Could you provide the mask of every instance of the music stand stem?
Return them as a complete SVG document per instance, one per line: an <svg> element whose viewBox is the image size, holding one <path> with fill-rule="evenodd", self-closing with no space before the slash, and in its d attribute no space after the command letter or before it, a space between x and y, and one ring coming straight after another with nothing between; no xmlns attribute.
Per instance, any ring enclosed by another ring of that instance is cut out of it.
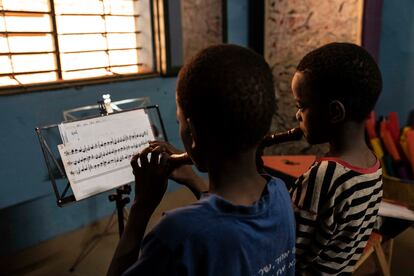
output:
<svg viewBox="0 0 414 276"><path fill-rule="evenodd" d="M109 195L109 200L112 201L110 202L115 201L117 210L118 218L118 222L119 236L121 237L124 230L124 208L130 201L129 197L123 197L123 195L127 195L131 192L131 188L129 185L125 185L116 189L116 193L114 194Z"/></svg>

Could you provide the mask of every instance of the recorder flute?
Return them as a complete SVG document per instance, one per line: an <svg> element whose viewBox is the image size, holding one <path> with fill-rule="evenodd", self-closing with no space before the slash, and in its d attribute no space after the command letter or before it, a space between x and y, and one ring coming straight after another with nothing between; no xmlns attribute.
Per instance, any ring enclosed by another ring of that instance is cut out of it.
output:
<svg viewBox="0 0 414 276"><path fill-rule="evenodd" d="M302 130L298 127L279 133L274 133L266 135L263 139L260 146L262 148L271 146L277 144L284 143L284 142L300 140L302 138L303 134ZM186 152L178 154L173 154L170 156L168 161L172 167L177 167L183 165L189 165L193 164L191 159Z"/></svg>

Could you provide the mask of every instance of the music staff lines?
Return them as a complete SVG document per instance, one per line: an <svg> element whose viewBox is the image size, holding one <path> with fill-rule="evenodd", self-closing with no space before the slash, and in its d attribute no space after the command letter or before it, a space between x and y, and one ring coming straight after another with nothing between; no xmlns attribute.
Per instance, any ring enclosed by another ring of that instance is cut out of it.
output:
<svg viewBox="0 0 414 276"><path fill-rule="evenodd" d="M125 142L130 141L148 136L148 131L143 131L145 132L138 133L134 133L129 135L125 135L115 138L111 138L105 141L100 141L77 148L69 150L70 151L65 151L64 154L68 156L80 153L85 153L95 149L107 148L108 146L115 145Z"/></svg>
<svg viewBox="0 0 414 276"><path fill-rule="evenodd" d="M130 165L128 163L127 165L120 167L115 168L111 170L107 170L103 172L102 173L78 180L74 183L78 184L87 181L94 178L98 176L104 176L112 173L118 171L128 169L130 169Z"/></svg>
<svg viewBox="0 0 414 276"><path fill-rule="evenodd" d="M118 148L105 151L93 154L88 155L84 157L71 161L68 162L68 165L75 165L75 166L82 163L88 162L92 160L96 160L101 159L107 156L114 154L116 155L126 151L134 150L148 144L149 141L141 141L141 142L130 145L123 146Z"/></svg>
<svg viewBox="0 0 414 276"><path fill-rule="evenodd" d="M104 168L112 164L114 164L119 163L125 160L130 160L130 158L135 154L125 154L125 155L114 157L110 159L107 161L105 160L95 164L86 164L81 166L74 170L70 171L71 176L72 175L79 175L87 171L91 172L95 170L100 168Z"/></svg>

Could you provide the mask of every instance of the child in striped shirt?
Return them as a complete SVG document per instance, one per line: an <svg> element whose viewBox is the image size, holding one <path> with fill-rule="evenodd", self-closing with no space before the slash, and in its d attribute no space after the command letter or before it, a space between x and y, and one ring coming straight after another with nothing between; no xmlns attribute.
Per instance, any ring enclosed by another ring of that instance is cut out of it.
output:
<svg viewBox="0 0 414 276"><path fill-rule="evenodd" d="M298 275L324 275L351 274L354 266L361 255L373 228L382 196L382 171L378 160L365 143L364 123L379 97L382 86L381 74L375 61L364 49L356 45L347 43L331 43L310 52L300 61L292 81L292 92L298 108L296 116L307 140L311 144L329 143L330 149L326 156L316 161L307 172L298 179L291 190L292 201L294 205L297 225L296 254L296 269Z"/></svg>

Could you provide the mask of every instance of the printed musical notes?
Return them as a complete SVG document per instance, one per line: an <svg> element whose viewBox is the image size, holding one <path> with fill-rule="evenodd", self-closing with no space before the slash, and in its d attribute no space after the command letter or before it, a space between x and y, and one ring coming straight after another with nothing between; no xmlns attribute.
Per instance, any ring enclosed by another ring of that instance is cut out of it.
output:
<svg viewBox="0 0 414 276"><path fill-rule="evenodd" d="M64 144L58 146L59 151L69 180L76 199L78 200L128 183L133 181L133 174L129 164L132 156L146 147L149 141L154 140L154 136L152 130L149 119L144 110L135 110L127 112L64 124L59 127Z"/></svg>
<svg viewBox="0 0 414 276"><path fill-rule="evenodd" d="M65 152L66 155L77 154L75 153L81 152L85 153L90 151L91 150L104 148L111 145L115 145L128 141L148 136L148 131L145 131L141 133L136 133L128 135L124 135L121 137L113 137L105 141L98 141L93 143L89 145L86 145L81 148L72 149L70 152ZM126 150L127 148L126 147L122 147L117 150ZM140 146L142 145L136 145L136 148Z"/></svg>
<svg viewBox="0 0 414 276"><path fill-rule="evenodd" d="M71 167L70 174L73 175L90 177L95 171L105 172L106 168L121 165L128 165L130 158L142 148L148 144L148 130L141 133L135 133L127 135L123 135L122 137L113 137L105 140L93 142L94 143L79 145L78 143L74 144L66 144L64 154L67 159L67 165ZM141 141L137 141L137 139L142 139Z"/></svg>

